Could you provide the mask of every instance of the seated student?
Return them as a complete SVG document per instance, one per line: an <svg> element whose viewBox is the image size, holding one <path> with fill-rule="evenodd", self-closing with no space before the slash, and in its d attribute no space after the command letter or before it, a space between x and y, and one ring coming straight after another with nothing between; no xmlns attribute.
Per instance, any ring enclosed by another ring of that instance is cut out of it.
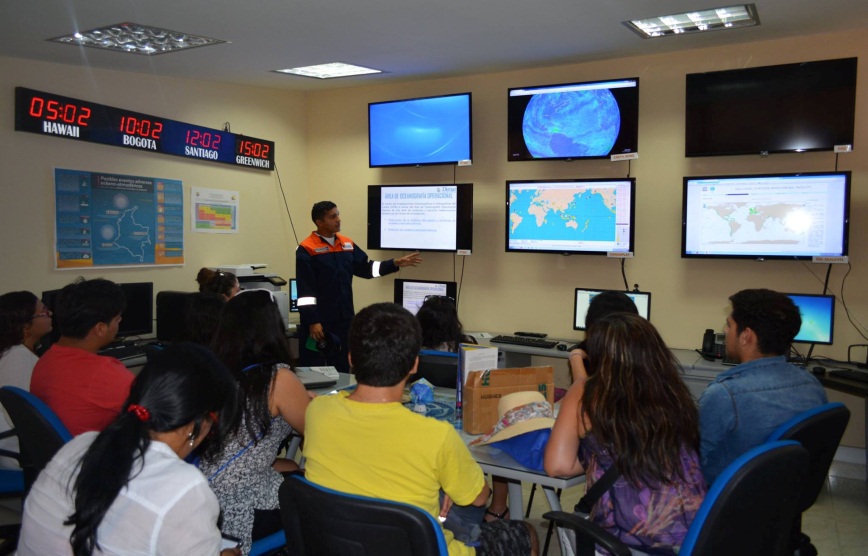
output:
<svg viewBox="0 0 868 556"><path fill-rule="evenodd" d="M119 285L101 278L86 280L81 278L61 289L54 312L62 336L48 350L34 367L30 391L50 407L74 436L87 431L100 431L114 420L128 394L134 376L120 361L112 357L98 355L98 351L114 341L125 304L124 293Z"/></svg>
<svg viewBox="0 0 868 556"><path fill-rule="evenodd" d="M282 528L277 491L283 479L282 473L299 469L294 461L276 458L280 444L294 431L302 435L305 431L305 414L310 398L305 388L289 366L291 355L278 307L270 291L255 289L243 291L229 300L225 305L211 348L229 368L238 383L240 392L240 412L220 452L209 451L203 456L200 467L218 498L223 514L222 532L241 539L243 553L248 555L253 540L268 536Z"/></svg>
<svg viewBox="0 0 868 556"><path fill-rule="evenodd" d="M226 300L230 299L241 290L240 284L235 274L230 272L225 272L221 270L214 270L204 267L198 272L196 279L199 285L199 291L202 293L210 293L220 295Z"/></svg>
<svg viewBox="0 0 868 556"><path fill-rule="evenodd" d="M593 324L602 318L614 313L622 312L634 314L639 314L634 302L624 293L619 291L605 290L594 296L590 301L585 318L585 330L589 330ZM587 340L583 340L576 349L571 350L568 360L573 381L576 382L581 376L579 362L573 360L577 358L581 360L582 366L587 357L586 350Z"/></svg>
<svg viewBox="0 0 868 556"><path fill-rule="evenodd" d="M461 343L477 343L472 337L464 335L462 325L458 317L455 301L450 297L434 295L426 298L416 315L422 330L422 343L423 349L452 352L458 352Z"/></svg>
<svg viewBox="0 0 868 556"><path fill-rule="evenodd" d="M768 289L747 289L730 296L731 311L726 320L726 356L741 364L717 375L699 398L701 447L703 474L710 485L731 461L750 449L764 442L778 426L799 413L826 403L827 397L819 381L804 369L787 363L786 355L794 338L801 326L801 317L798 309L788 296Z"/></svg>
<svg viewBox="0 0 868 556"><path fill-rule="evenodd" d="M0 386L13 386L29 390L33 368L38 360L35 351L36 344L52 330L51 312L33 293L26 291L5 293L0 298ZM0 448L18 453L18 440L14 436L0 440ZM0 409L0 433L13 429L5 410ZM19 468L18 462L10 458L0 457L0 468L11 469Z"/></svg>
<svg viewBox="0 0 868 556"><path fill-rule="evenodd" d="M136 378L121 412L102 433L90 432L77 436L62 448L40 474L26 500L18 552L20 556L170 554L221 556L238 555L235 549L220 551L221 537L217 525L220 506L201 473L183 460L206 439L217 442L234 415L236 402L234 381L228 371L206 348L182 342L154 356Z"/></svg>
<svg viewBox="0 0 868 556"><path fill-rule="evenodd" d="M544 466L549 476L571 476L585 471L589 488L613 468L618 472L617 479L593 505L590 519L639 553L676 554L705 495L706 488L699 464L699 442L697 409L679 374L678 364L654 327L641 316L625 313L615 313L596 322L587 332L588 368L572 386L561 402L561 407L545 451Z"/></svg>
<svg viewBox="0 0 868 556"><path fill-rule="evenodd" d="M185 303L183 317L183 328L177 341L187 341L208 347L217 328L222 311L227 299L222 295L211 293L194 293L189 295Z"/></svg>
<svg viewBox="0 0 868 556"><path fill-rule="evenodd" d="M404 387L416 369L421 341L420 326L412 314L394 303L379 303L363 309L353 319L349 335L349 360L358 384L355 390L315 398L308 407L305 433L306 477L314 483L343 492L407 503L419 507L433 516L446 516L452 504L484 506L490 493L482 471L451 424L416 414L401 404ZM531 526L519 521L500 520L481 524L480 547L476 550L456 540L450 530L445 532L450 555L495 554L535 554L536 533ZM444 502L440 501L440 491L445 492Z"/></svg>

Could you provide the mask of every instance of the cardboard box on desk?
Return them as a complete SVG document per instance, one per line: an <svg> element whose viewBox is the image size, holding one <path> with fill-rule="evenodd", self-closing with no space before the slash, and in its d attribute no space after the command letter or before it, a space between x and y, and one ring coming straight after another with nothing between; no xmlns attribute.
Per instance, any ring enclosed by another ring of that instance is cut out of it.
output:
<svg viewBox="0 0 868 556"><path fill-rule="evenodd" d="M481 434L489 431L498 420L498 401L505 395L520 391L540 391L550 404L554 405L554 384L553 367L549 366L497 369L482 371L471 371L468 375L463 394L463 423L464 431L470 434Z"/></svg>

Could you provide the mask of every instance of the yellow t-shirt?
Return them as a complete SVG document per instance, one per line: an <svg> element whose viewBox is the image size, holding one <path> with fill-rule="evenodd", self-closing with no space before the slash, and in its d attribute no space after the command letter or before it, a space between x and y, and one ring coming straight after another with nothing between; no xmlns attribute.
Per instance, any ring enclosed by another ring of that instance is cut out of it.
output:
<svg viewBox="0 0 868 556"><path fill-rule="evenodd" d="M451 424L417 414L397 403L363 403L348 399L345 391L335 395L321 396L313 399L306 411L304 450L306 461L305 477L314 483L342 492L408 503L421 508L436 518L439 514L439 492L441 487L457 505L470 505L483 489L484 479L482 471ZM445 530L450 556L472 556L476 551L457 540Z"/></svg>

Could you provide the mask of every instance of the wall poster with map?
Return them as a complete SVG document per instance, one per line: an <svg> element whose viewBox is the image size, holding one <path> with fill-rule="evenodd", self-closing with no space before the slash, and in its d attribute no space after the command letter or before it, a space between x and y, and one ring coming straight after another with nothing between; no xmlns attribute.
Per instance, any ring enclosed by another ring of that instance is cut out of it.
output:
<svg viewBox="0 0 868 556"><path fill-rule="evenodd" d="M55 174L56 223L55 230L55 268L60 269L95 267L159 266L184 265L184 233L183 186L180 180L90 172L56 168Z"/></svg>

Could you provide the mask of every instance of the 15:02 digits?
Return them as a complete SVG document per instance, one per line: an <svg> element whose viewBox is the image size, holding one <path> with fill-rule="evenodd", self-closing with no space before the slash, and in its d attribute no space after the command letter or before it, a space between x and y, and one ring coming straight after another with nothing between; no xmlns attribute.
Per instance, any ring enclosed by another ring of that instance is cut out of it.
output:
<svg viewBox="0 0 868 556"><path fill-rule="evenodd" d="M238 148L236 154L244 156L267 159L269 158L270 145L259 142L246 139L238 141Z"/></svg>

